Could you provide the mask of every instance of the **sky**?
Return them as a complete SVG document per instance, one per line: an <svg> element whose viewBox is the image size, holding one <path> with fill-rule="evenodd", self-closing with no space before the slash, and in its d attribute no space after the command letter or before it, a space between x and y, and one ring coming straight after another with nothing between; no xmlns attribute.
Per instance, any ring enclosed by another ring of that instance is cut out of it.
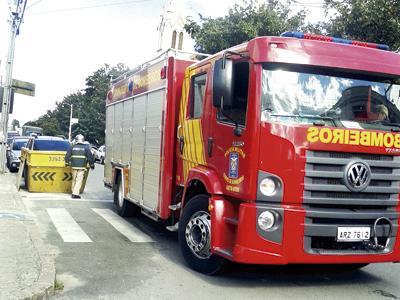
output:
<svg viewBox="0 0 400 300"><path fill-rule="evenodd" d="M15 94L14 113L9 116L9 122L16 118L22 125L28 121L36 119L50 110L54 109L56 101L60 102L66 96L85 88L85 79L106 63L112 66L121 62L132 68L139 64L156 56L158 37L157 27L160 22L166 0L28 0L24 20L16 40L13 73L13 78L34 83L36 86L35 97ZM198 13L208 17L217 17L227 15L229 7L236 3L242 3L242 0L185 0L188 13L195 19ZM0 0L0 74L4 76L9 37L9 0ZM323 17L322 0L298 0L294 9L302 9L304 4L309 11L309 21L318 21Z"/></svg>

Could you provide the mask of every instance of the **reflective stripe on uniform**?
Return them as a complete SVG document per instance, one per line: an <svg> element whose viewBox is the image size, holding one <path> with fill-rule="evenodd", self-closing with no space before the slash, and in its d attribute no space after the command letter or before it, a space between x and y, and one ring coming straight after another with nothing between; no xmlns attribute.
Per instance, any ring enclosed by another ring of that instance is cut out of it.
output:
<svg viewBox="0 0 400 300"><path fill-rule="evenodd" d="M72 168L81 169L85 169L87 165L88 161L88 159L85 154L86 154L86 150L85 146L78 144L72 147L70 162Z"/></svg>

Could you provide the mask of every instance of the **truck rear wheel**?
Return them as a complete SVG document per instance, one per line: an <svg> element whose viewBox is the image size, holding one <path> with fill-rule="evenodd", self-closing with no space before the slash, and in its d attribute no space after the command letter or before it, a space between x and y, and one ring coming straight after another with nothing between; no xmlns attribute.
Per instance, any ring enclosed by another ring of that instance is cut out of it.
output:
<svg viewBox="0 0 400 300"><path fill-rule="evenodd" d="M140 213L140 208L132 203L124 199L124 194L121 175L118 178L116 187L114 191L114 204L116 205L118 214L123 217L138 216Z"/></svg>
<svg viewBox="0 0 400 300"><path fill-rule="evenodd" d="M209 199L207 195L197 195L192 198L184 208L182 216L179 225L179 233L178 233L180 249L185 260L190 267L199 272L210 275L214 275L222 272L226 268L228 261L221 257L211 253L211 217L208 209Z"/></svg>

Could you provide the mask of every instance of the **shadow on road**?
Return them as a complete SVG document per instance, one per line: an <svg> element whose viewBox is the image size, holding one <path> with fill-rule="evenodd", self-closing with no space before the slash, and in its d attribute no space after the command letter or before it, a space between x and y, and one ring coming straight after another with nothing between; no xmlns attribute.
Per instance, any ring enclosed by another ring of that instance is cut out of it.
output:
<svg viewBox="0 0 400 300"><path fill-rule="evenodd" d="M153 246L158 253L171 262L177 265L180 265L192 274L197 275L210 284L222 286L241 286L252 287L265 286L276 287L299 286L327 286L354 285L372 283L378 284L382 279L369 271L372 265L359 270L347 270L343 267L332 265L289 265L285 266L232 264L224 273L217 276L207 276L199 274L188 268L183 259L180 252L178 242L177 233L170 232L163 226L143 216L136 218L129 218L128 221L148 234L157 241Z"/></svg>
<svg viewBox="0 0 400 300"><path fill-rule="evenodd" d="M222 277L229 278L229 282L233 285L240 283L244 283L248 286L255 285L253 286L264 285L282 287L287 285L310 286L347 285L356 284L376 283L382 280L378 277L365 270L346 270L329 266L305 265L291 265L283 266L261 265L249 265L233 264ZM217 284L227 284L226 280Z"/></svg>

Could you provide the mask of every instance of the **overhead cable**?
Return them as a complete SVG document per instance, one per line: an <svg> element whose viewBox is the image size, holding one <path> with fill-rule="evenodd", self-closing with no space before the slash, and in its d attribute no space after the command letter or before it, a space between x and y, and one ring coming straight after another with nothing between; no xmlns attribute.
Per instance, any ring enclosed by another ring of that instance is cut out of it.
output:
<svg viewBox="0 0 400 300"><path fill-rule="evenodd" d="M41 14L54 13L70 11L87 9L96 8L107 7L112 6L123 5L136 4L138 3L151 2L155 0L136 0L134 1L130 1L111 3L106 3L97 5L85 6L69 8L60 9L44 11L32 13L30 14L34 15Z"/></svg>

